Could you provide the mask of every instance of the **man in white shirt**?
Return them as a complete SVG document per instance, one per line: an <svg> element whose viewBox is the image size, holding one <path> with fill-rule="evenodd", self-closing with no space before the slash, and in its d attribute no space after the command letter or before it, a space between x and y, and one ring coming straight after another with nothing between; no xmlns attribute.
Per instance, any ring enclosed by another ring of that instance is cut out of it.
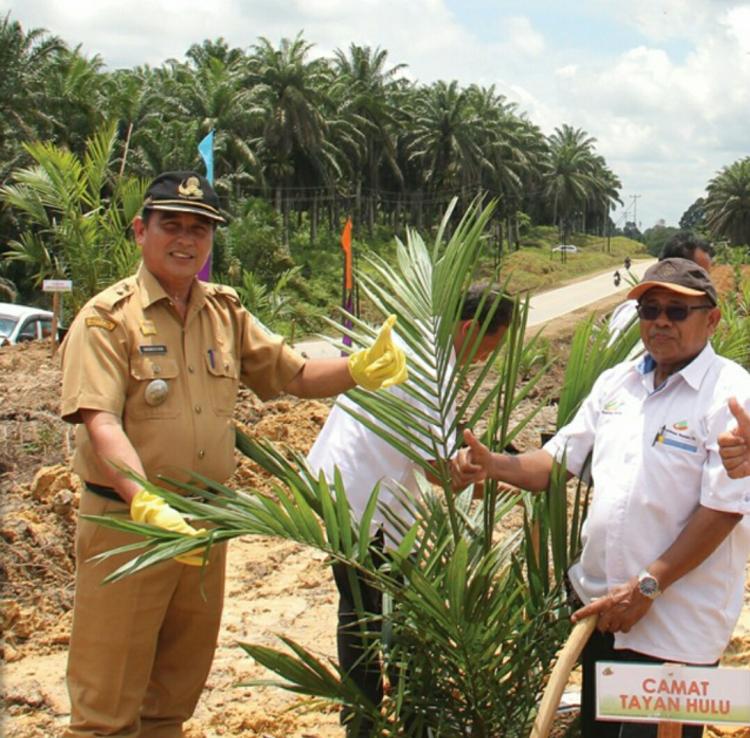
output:
<svg viewBox="0 0 750 738"><path fill-rule="evenodd" d="M400 544L401 534L384 513L384 508L408 524L413 520L411 513L403 503L402 487L413 495L420 492L416 475L423 473L418 465L369 429L347 411L346 406L377 423L375 419L344 396L332 409L308 456L308 464L317 475L322 470L329 481L333 480L335 467L340 471L349 503L355 516L361 517L375 485L380 482L378 505L372 524L373 544L378 556L387 557L387 547ZM379 705L383 698L382 671L378 655L367 649L361 634L350 577L356 577L366 610L374 616L382 613L381 593L355 571L342 565L334 565L334 576L339 592L337 643L339 663L373 704ZM483 324L496 296L479 287L472 287L466 297L453 340L455 357L467 356L467 351L461 351L476 342L478 326ZM512 319L513 302L503 296L489 321L487 329L473 356L474 361L484 361L502 339ZM408 402L417 410L439 422L434 412L397 386L388 390ZM367 720L361 720L358 726L347 725L347 738L370 738L372 726ZM370 619L366 627L371 632L380 627L378 619ZM445 431L436 427L435 438L445 437ZM346 723L349 714L344 709L341 720ZM452 373L452 364L445 371L449 377Z"/></svg>
<svg viewBox="0 0 750 738"><path fill-rule="evenodd" d="M682 258L692 260L708 272L712 264L713 248L706 240L689 231L679 231L666 242L659 256L660 261L669 258ZM614 308L609 320L610 346L637 318L637 300L629 299ZM638 354L642 352L642 346L639 347ZM625 269L629 269L628 263Z"/></svg>
<svg viewBox="0 0 750 738"><path fill-rule="evenodd" d="M728 642L742 606L745 567L750 547L750 487L746 479L731 479L721 462L719 436L735 426L727 401L734 395L747 412L750 408L750 376L743 368L713 353L709 340L721 318L715 289L706 271L690 260L670 258L652 265L628 297L638 300L641 336L648 353L643 359L623 363L602 374L572 421L541 449L514 457L491 453L467 431L468 447L460 451L452 467L456 484L467 484L491 477L530 490L546 490L554 461L565 453L568 471L578 474L593 448L592 469L595 490L584 528L582 558L571 567L568 578L584 606L573 614L573 621L598 613L598 627L583 653L582 738L644 738L656 735L655 725L595 721L594 663L601 660L670 661L702 665L715 665ZM701 729L693 726L683 728L685 738L702 735Z"/></svg>

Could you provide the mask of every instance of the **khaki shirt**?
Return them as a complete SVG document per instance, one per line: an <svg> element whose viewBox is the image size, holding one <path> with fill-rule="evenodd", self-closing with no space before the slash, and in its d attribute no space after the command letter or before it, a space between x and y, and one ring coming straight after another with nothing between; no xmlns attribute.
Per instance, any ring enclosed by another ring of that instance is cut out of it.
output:
<svg viewBox="0 0 750 738"><path fill-rule="evenodd" d="M286 345L281 337L268 335L242 306L235 292L227 286L196 281L193 285L184 324L157 280L142 264L136 275L116 283L90 300L73 322L61 348L63 378L61 417L78 425L73 466L85 481L107 486L101 460L94 451L80 415L80 409L107 411L121 418L124 430L140 457L149 480L156 481L158 474L185 481L191 470L221 483L234 471L234 428L232 418L240 380L264 400L279 394L306 361ZM164 380L167 390L166 399L154 405L154 380Z"/></svg>

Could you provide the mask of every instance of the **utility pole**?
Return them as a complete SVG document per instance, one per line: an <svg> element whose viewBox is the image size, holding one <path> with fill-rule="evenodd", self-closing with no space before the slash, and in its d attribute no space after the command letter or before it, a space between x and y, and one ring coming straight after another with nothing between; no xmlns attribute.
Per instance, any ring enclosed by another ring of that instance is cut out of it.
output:
<svg viewBox="0 0 750 738"><path fill-rule="evenodd" d="M633 201L633 208L634 212L633 219L637 230L640 231L638 224L637 217L637 199L641 197L641 195L632 195L631 197Z"/></svg>

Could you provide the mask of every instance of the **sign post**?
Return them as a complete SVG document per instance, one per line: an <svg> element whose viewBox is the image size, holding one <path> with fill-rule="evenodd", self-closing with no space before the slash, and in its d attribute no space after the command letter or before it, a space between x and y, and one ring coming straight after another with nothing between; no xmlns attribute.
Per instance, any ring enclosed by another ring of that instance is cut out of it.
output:
<svg viewBox="0 0 750 738"><path fill-rule="evenodd" d="M58 279L43 280L43 292L51 292L53 296L53 316L51 338L52 346L54 351L57 344L58 324L59 326L62 303L61 293L72 291L72 280Z"/></svg>
<svg viewBox="0 0 750 738"><path fill-rule="evenodd" d="M750 725L750 669L697 667L671 663L657 664L610 662L597 662L596 670L597 719L604 720L610 719L625 722L643 722L658 723L658 738L681 738L683 724Z"/></svg>

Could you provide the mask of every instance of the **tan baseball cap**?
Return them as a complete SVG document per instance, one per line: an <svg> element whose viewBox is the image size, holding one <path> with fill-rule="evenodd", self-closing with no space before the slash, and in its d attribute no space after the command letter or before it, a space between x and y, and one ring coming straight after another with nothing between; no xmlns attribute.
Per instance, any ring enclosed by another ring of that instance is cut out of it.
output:
<svg viewBox="0 0 750 738"><path fill-rule="evenodd" d="M632 288L628 294L628 299L637 299L650 289L660 287L682 295L693 296L705 295L714 305L719 304L716 289L706 271L692 260L680 258L668 258L658 262L647 269L641 282Z"/></svg>

